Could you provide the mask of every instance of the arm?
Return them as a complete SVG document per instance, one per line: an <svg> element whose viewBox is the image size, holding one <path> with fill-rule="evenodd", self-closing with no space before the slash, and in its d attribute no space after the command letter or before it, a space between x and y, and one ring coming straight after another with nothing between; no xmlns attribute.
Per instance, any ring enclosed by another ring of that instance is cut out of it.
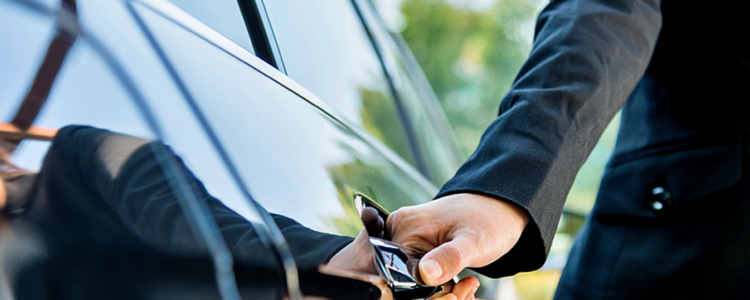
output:
<svg viewBox="0 0 750 300"><path fill-rule="evenodd" d="M501 234L494 237L511 246L489 254L471 250L467 244L456 247L463 258L454 266L443 266L447 273L457 272L464 267L485 267L478 270L486 275L497 277L535 269L542 265L549 250L566 196L578 171L609 121L623 105L645 71L656 43L661 26L660 0L580 0L552 1L540 15L537 24L533 49L512 87L501 103L499 115L485 131L478 147L453 178L446 183L438 194L436 202L451 203L478 197L510 202L510 207L496 209L521 225L526 214L529 224L520 227L523 231L503 236L505 229L495 230ZM397 235L401 228L412 227L418 224L413 217L419 214L420 209L412 209L396 215L400 220L389 220L389 224L399 223L393 230ZM438 244L448 244L462 226L459 220L453 229L446 228L439 233L449 237ZM505 219L493 218L478 226L503 227ZM404 243L415 240L416 233L410 232L397 238ZM467 199L465 192L473 195ZM459 218L471 219L470 215Z"/></svg>

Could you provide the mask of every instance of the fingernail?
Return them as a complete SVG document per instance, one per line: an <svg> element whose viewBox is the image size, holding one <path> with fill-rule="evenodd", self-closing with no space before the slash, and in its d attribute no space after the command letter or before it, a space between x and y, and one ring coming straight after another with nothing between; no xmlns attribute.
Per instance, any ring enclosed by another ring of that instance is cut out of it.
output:
<svg viewBox="0 0 750 300"><path fill-rule="evenodd" d="M419 265L421 274L428 280L425 281L435 282L441 276L443 272L440 266L436 261L430 259L425 261L425 260L421 261Z"/></svg>

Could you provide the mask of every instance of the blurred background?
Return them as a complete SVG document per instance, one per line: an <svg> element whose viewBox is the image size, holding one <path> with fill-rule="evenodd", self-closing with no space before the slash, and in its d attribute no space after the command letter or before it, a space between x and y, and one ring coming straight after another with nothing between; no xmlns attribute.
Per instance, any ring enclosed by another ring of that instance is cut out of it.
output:
<svg viewBox="0 0 750 300"><path fill-rule="evenodd" d="M499 104L531 50L536 18L547 4L548 0L372 0L387 25L394 32L400 33L411 49L436 93L460 144L464 157L468 157L476 147L484 130L497 115ZM552 299L562 269L577 232L593 205L602 175L615 143L619 120L619 113L607 128L578 175L565 205L565 210L547 263L540 271L518 274L511 279L515 290L502 292L506 297L527 300Z"/></svg>

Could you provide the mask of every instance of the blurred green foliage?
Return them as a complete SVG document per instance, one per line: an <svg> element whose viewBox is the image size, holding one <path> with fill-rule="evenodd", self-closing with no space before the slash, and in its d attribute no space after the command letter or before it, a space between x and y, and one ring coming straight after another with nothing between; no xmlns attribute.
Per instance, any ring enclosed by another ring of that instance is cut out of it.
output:
<svg viewBox="0 0 750 300"><path fill-rule="evenodd" d="M542 4L531 0L500 0L479 10L468 6L459 6L457 1L435 0L404 0L400 6L405 25L401 33L409 45L440 100L459 141L462 151L467 157L475 148L483 131L497 115L500 101L509 88L517 72L527 57L531 44L534 22Z"/></svg>

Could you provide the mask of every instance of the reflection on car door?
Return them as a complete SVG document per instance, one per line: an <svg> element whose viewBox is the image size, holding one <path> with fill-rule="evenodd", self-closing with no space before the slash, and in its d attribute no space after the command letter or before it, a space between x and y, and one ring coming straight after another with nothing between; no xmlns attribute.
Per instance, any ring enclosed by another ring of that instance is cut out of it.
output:
<svg viewBox="0 0 750 300"><path fill-rule="evenodd" d="M398 101L395 97L386 73L352 2L347 0L312 1L300 0L264 1L271 24L274 29L273 34L278 44L281 58L284 62L286 74L306 88L337 111L343 118L364 129L390 148L415 167L420 169L421 160L417 157L418 153L413 151L411 132L403 121Z"/></svg>
<svg viewBox="0 0 750 300"><path fill-rule="evenodd" d="M249 186L260 203L271 211L291 217L308 227L321 231L355 236L361 226L353 201L354 192L364 192L389 210L426 201L436 192L435 187L383 143L356 125L342 118L309 92L236 45L204 25L183 24L179 18L167 18L170 14L155 7L117 1L86 0L78 2L81 8L80 23L87 24L86 31L92 42L74 45L73 55L50 95L49 102L34 125L56 128L72 123L92 125L148 138L162 137L208 187L209 192L249 220L257 220L245 194L236 186L202 127L206 124L216 131L219 142L226 147L229 158L236 166L243 183ZM15 156L31 168L38 167L47 144L23 143ZM130 88L138 87L140 95L161 127L158 134L134 105ZM36 41L18 57L43 53L32 45L46 46L45 41ZM41 35L49 31L52 23L48 21L37 28ZM39 55L23 61L29 65L38 64ZM126 88L122 87L123 73L131 74ZM195 118L193 103L206 119ZM153 36L146 36L138 29L142 24ZM130 14L136 14L143 19L140 25ZM184 95L189 95L194 102L185 102ZM158 46L162 52L151 49L151 43ZM117 65L117 73L112 71L113 60ZM2 79L11 76L4 70Z"/></svg>
<svg viewBox="0 0 750 300"><path fill-rule="evenodd" d="M0 56L3 65L20 63L22 76L18 82L21 87L2 94L2 114L13 117L21 114L36 127L55 129L71 124L90 125L136 136L146 139L165 138L164 133L174 133L168 127L187 128L196 127L190 114L180 115L178 124L162 124L164 111L153 108L115 55L106 44L85 28L77 39L70 40L71 50L54 48L55 41L48 42L50 29L69 35L78 28L78 22L94 25L99 29L114 25L110 22L99 23L96 18L101 14L114 17L127 11L121 1L84 0L77 3L83 13L79 15L66 10L69 27L53 27L55 11L25 3L10 3L0 0L0 16L6 13L11 17L2 19L1 36L4 42L11 41L19 50ZM128 247L108 248L104 246L118 242L114 234L119 222L105 210L88 210L103 204L83 201L91 199L80 197L81 203L62 203L37 199L32 203L35 214L21 217L2 231L0 247L1 288L0 298L14 298L5 291L24 294L35 289L34 295L41 295L53 291L35 285L40 272L54 279L58 298L86 288L85 294L94 298L141 298L153 292L149 283L197 279L195 275L204 274L203 281L195 281L189 288L198 293L213 292L216 287L210 270L200 270L205 263L200 261L184 264L187 273L162 272L151 272L147 275L134 276L143 266L120 266L121 258L142 255L141 262L146 264L158 254L127 251ZM207 249L217 266L216 281L234 283L234 278L223 279L227 269L231 278L232 261L214 257L225 243L211 226L212 217L200 209L190 188L178 180L180 176L166 176L174 189L187 223L191 224L199 245L213 244L220 246ZM44 141L23 140L13 153L13 161L34 171L39 168L50 144ZM52 90L34 103L42 104L39 115L18 112L30 102L24 93L33 93L32 78L48 78ZM230 181L218 183L225 198L240 201L235 207L240 213L247 200ZM169 83L160 87L163 91L159 103L172 104L169 113L179 113L184 105L178 94L169 95ZM209 182L226 176L218 163L210 172L197 168L199 175ZM41 61L51 54L63 61L64 69L51 71ZM179 248L174 255L152 262L152 269L160 270L173 259L182 259ZM115 288L132 283L127 293L105 296L112 291L92 288L106 286ZM16 69L1 68L0 75L2 85L9 82ZM159 167L166 173L179 166L168 160L159 160ZM196 154L202 162L211 162L216 156L210 151ZM175 145L192 153L203 148L189 147L175 139ZM208 144L196 130L190 139L199 144ZM88 230L67 225L89 222ZM127 32L128 22L123 22L113 26ZM20 25L25 25L18 36L10 31ZM149 75L148 80L159 81L159 72ZM60 150L70 154L83 149L72 148ZM128 41L129 51L138 43L136 39ZM72 212L80 214L73 220L66 219ZM252 222L258 218L246 213L245 218ZM98 164L96 157L91 157L87 164ZM20 286L9 286L14 282L31 282ZM171 288L163 286L161 292L167 293ZM90 157L81 152L82 162ZM112 265L99 265L103 259ZM138 54L148 57L148 51ZM130 34L138 34L131 27ZM14 123L2 128L13 128ZM223 295L224 285L219 288Z"/></svg>
<svg viewBox="0 0 750 300"><path fill-rule="evenodd" d="M200 36L187 32L178 25L148 10L139 10L176 73L222 142L257 201L270 211L288 216L306 226L321 231L355 236L359 231L361 225L353 203L353 193L364 192L392 211L401 206L419 203L430 199L436 189L410 166L399 159L379 141L366 134L355 125L335 117L336 113L322 110L323 105L319 100L274 69L263 69L266 65L257 58L241 51L216 47L214 40L225 39L220 35Z"/></svg>

